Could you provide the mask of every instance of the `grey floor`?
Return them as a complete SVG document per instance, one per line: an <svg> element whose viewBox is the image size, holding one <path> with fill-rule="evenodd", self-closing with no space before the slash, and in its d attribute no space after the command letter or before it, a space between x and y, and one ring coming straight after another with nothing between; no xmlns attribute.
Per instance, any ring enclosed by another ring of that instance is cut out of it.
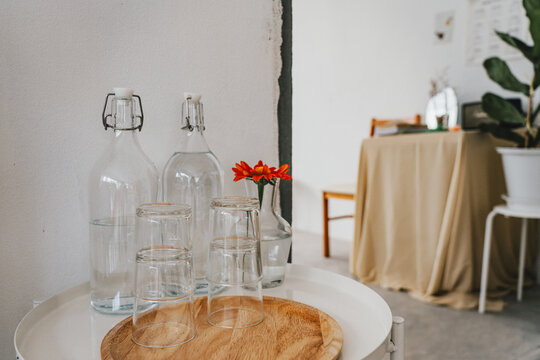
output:
<svg viewBox="0 0 540 360"><path fill-rule="evenodd" d="M393 314L403 316L406 321L406 359L457 359L462 360L485 359L502 360L519 359L527 360L540 359L540 286L524 289L523 302L517 303L514 292L505 298L507 304L502 312L480 315L474 310L467 311L450 309L445 307L423 303L410 297L407 293L387 290L376 286L369 286L384 298L389 305ZM322 241L320 235L295 231L293 239L293 263L309 265L349 276L348 261L351 243L342 240L331 239L331 258L322 257Z"/></svg>

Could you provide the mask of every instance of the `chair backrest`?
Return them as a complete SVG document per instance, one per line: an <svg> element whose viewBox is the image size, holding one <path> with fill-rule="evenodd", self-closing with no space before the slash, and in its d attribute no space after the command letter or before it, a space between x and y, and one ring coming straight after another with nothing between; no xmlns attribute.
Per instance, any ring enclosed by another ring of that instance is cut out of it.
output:
<svg viewBox="0 0 540 360"><path fill-rule="evenodd" d="M370 137L374 136L376 126L380 126L390 123L388 122L396 121L404 123L415 124L420 124L421 120L421 114L417 114L411 117L396 119L382 119L372 118L371 124Z"/></svg>

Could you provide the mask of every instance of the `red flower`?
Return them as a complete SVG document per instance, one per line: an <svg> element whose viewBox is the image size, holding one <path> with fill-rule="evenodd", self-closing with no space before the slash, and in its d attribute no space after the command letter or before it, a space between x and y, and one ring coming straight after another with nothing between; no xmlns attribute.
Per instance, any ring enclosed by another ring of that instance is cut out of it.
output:
<svg viewBox="0 0 540 360"><path fill-rule="evenodd" d="M289 165L287 164L283 164L278 170L274 172L274 176L285 180L291 180L292 178L289 174L285 173L288 171L289 167Z"/></svg>
<svg viewBox="0 0 540 360"><path fill-rule="evenodd" d="M248 164L241 160L240 164L236 163L234 168L231 169L235 172L235 176L234 180L235 182L247 177L250 177L253 170Z"/></svg>
<svg viewBox="0 0 540 360"><path fill-rule="evenodd" d="M266 179L266 182L270 182L274 177L279 178L286 180L290 180L292 179L290 175L285 173L289 170L289 165L286 164L280 167L277 171L275 167L270 167L262 162L262 160L258 160L260 161L252 168L244 161L235 164L235 168L232 169L235 175L234 182L238 181L245 178L251 178L254 182L258 182L262 179Z"/></svg>

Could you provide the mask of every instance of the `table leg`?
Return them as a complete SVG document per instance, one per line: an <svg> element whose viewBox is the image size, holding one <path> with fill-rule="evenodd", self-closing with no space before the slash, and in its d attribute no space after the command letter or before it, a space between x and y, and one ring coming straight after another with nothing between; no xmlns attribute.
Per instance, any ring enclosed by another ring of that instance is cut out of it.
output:
<svg viewBox="0 0 540 360"><path fill-rule="evenodd" d="M523 218L522 222L521 237L520 247L519 262L519 272L517 292L517 300L520 301L522 300L522 293L524 273L525 259L526 244L527 224L527 219Z"/></svg>
<svg viewBox="0 0 540 360"><path fill-rule="evenodd" d="M492 228L494 216L497 215L497 211L494 209L488 214L486 222L484 243L483 258L482 266L481 283L480 295L479 304L479 313L483 314L485 311L485 306L487 291L488 274L489 266L489 261L491 245L492 235Z"/></svg>
<svg viewBox="0 0 540 360"><path fill-rule="evenodd" d="M539 285L540 283L540 244L539 240L540 236L540 229L538 226L539 224L538 219L534 219L535 223L535 225L536 233L534 237L536 244L536 284Z"/></svg>
<svg viewBox="0 0 540 360"><path fill-rule="evenodd" d="M404 317L394 316L392 325L391 334L391 342L392 348L390 354L390 360L405 360L405 336L404 321L405 323Z"/></svg>
<svg viewBox="0 0 540 360"><path fill-rule="evenodd" d="M329 242L329 235L328 226L329 222L328 213L328 198L326 192L323 192L323 253L324 257L329 257L330 255Z"/></svg>

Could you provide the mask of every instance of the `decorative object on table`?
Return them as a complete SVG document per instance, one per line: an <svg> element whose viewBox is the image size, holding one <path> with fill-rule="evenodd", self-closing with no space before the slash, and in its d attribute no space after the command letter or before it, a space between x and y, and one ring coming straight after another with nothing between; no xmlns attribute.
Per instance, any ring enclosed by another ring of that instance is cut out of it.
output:
<svg viewBox="0 0 540 360"><path fill-rule="evenodd" d="M130 358L153 359L230 359L233 353L235 359L327 360L338 359L343 343L343 332L338 323L328 314L310 306L290 300L264 296L265 313L271 321L265 321L257 326L245 329L223 329L209 325L206 320L207 306L206 297L196 298L194 306L198 333L195 339L181 346L168 349L155 349L133 346L130 339L132 329L130 318L123 320L107 333L101 344L101 358L106 360Z"/></svg>
<svg viewBox="0 0 540 360"><path fill-rule="evenodd" d="M133 274L135 255L135 222L137 206L142 203L156 201L158 189L158 174L155 167L141 149L138 139L138 133L142 128L144 120L140 96L134 95L131 89L116 88L113 93L107 94L102 117L103 127L113 129L112 140L92 170L89 182L90 246L90 262L91 304L98 312L116 314L131 314L133 305Z"/></svg>
<svg viewBox="0 0 540 360"><path fill-rule="evenodd" d="M376 135L384 135L397 134L401 125L405 129L410 125L412 125L411 129L420 126L424 131L425 126L420 124L421 122L421 114L416 114L415 116L407 118L393 119L386 119L372 118L371 123L370 133L370 137L374 137Z"/></svg>
<svg viewBox="0 0 540 360"><path fill-rule="evenodd" d="M442 89L449 87L448 76L449 67L447 66L446 66L436 72L436 75L430 79L430 87L429 96L430 98L441 92Z"/></svg>
<svg viewBox="0 0 540 360"><path fill-rule="evenodd" d="M292 231L291 227L286 220L281 217L277 212L278 206L278 196L280 179L287 180L291 180L291 176L287 172L289 168L288 164L283 165L278 169L269 166L259 161L252 169L246 162L242 161L234 166L236 167L232 169L235 175L234 181L245 179L246 193L251 197L257 197L260 204L261 230L262 259L263 269L263 288L269 288L279 286L284 280L286 263L291 249Z"/></svg>
<svg viewBox="0 0 540 360"><path fill-rule="evenodd" d="M132 341L139 345L151 348L166 348L181 345L193 339L196 333L193 309L193 297L194 289L192 269L192 245L190 237L191 227L191 208L187 205L175 205L167 203L142 204L137 210L136 231L136 241L138 250L136 256L135 281L135 304L132 322Z"/></svg>
<svg viewBox="0 0 540 360"><path fill-rule="evenodd" d="M451 128L457 125L458 109L458 102L456 93L451 87L447 87L430 98L426 109L425 122L429 129L434 130L441 130Z"/></svg>
<svg viewBox="0 0 540 360"><path fill-rule="evenodd" d="M484 110L481 102L473 102L469 103L462 104L462 111L461 126L463 130L473 130L478 129L481 123L496 123L496 120L491 119ZM510 98L506 101L508 101L522 114L521 98Z"/></svg>
<svg viewBox="0 0 540 360"><path fill-rule="evenodd" d="M482 96L482 106L489 117L496 121L495 123L485 123L480 125L481 129L490 133L496 137L510 141L516 144L518 148L500 147L496 149L502 156L509 201L508 206L515 209L515 204L519 203L521 207L538 207L540 203L540 188L536 182L540 176L540 149L535 149L540 141L540 135L535 120L540 110L540 103L533 110L533 102L535 91L540 85L540 3L530 0L522 0L526 15L529 19L530 25L530 32L534 45L527 44L521 40L507 33L496 32L500 39L521 52L526 59L531 62L533 73L530 82L526 83L521 81L514 75L505 61L498 57L492 57L485 60L483 65L489 77L504 89L522 94L528 97L528 103L526 116L522 115L510 102L499 96L489 92ZM524 131L517 129L525 127Z"/></svg>
<svg viewBox="0 0 540 360"><path fill-rule="evenodd" d="M213 198L210 207L210 234L211 238L209 246L207 279L208 283L208 311L207 320L213 326L230 329L245 328L257 325L264 320L262 288L261 236L259 214L259 202L255 199L236 197Z"/></svg>
<svg viewBox="0 0 540 360"><path fill-rule="evenodd" d="M374 136L383 136L390 135L405 134L426 132L428 128L425 124L411 124L400 122L392 121L383 125L376 126L374 132Z"/></svg>
<svg viewBox="0 0 540 360"><path fill-rule="evenodd" d="M180 142L178 151L173 154L165 166L162 179L163 185L163 200L167 202L190 205L192 209L192 233L194 274L197 294L206 293L206 276L208 248L209 208L211 199L223 195L223 170L219 161L210 149L205 139L204 132L206 128L203 111L203 105L200 100L202 96L198 94L184 93L185 100L182 106L182 138Z"/></svg>

